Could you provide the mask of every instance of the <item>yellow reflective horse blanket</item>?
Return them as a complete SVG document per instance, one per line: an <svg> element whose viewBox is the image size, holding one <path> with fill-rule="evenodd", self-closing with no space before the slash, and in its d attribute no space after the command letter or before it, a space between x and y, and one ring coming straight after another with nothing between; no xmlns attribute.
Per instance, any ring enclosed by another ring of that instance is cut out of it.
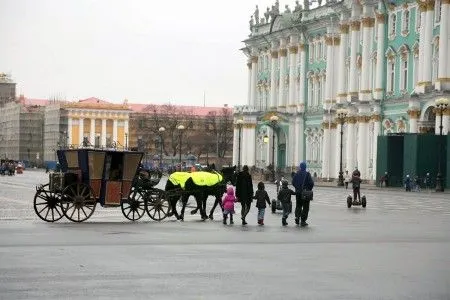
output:
<svg viewBox="0 0 450 300"><path fill-rule="evenodd" d="M175 185L179 185L183 190L185 187L185 182L191 177L195 185L202 186L212 186L222 181L224 177L220 173L212 172L199 171L197 172L174 172L169 176L169 180Z"/></svg>

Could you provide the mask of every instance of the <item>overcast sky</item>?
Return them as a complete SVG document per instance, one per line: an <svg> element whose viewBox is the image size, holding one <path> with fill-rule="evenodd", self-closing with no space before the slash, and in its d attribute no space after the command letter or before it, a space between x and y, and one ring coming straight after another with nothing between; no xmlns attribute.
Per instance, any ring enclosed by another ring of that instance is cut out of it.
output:
<svg viewBox="0 0 450 300"><path fill-rule="evenodd" d="M267 6L274 4L275 0L190 0L130 0L126 1L96 0L0 0L0 72L10 73L17 84L17 94L23 94L29 98L44 98L57 97L70 100L94 97L114 102L121 102L125 98L134 103L143 103L191 105L203 105L203 94L206 94L206 106L221 106L225 103L231 105L245 104L247 95L247 77L246 56L238 50L243 47L242 41L248 37L250 17L258 3L261 18ZM289 4L292 9L296 2L292 1L280 1L280 10L284 11L284 5Z"/></svg>

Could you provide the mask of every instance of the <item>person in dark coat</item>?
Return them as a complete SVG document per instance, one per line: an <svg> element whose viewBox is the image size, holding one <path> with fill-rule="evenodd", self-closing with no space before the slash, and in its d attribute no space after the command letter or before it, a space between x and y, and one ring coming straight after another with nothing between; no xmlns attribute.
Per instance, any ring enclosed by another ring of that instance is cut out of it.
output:
<svg viewBox="0 0 450 300"><path fill-rule="evenodd" d="M353 172L352 175L352 179L351 179L353 191L354 198L354 201L361 201L360 190L360 185L362 181L361 178L360 180L361 175L360 171L356 168Z"/></svg>
<svg viewBox="0 0 450 300"><path fill-rule="evenodd" d="M282 183L282 185L277 197L281 204L283 212L282 221L282 226L288 226L287 219L292 210L292 205L291 196L296 194L293 190L289 189L288 184L288 183L285 179Z"/></svg>
<svg viewBox="0 0 450 300"><path fill-rule="evenodd" d="M248 166L244 165L242 171L237 175L236 186L236 196L238 200L241 204L241 213L242 225L247 225L245 218L249 212L254 192L253 189L253 185L252 178L249 172Z"/></svg>
<svg viewBox="0 0 450 300"><path fill-rule="evenodd" d="M310 173L306 171L306 162L301 162L299 168L299 169L294 176L292 180L292 184L295 188L296 196L295 223L302 226L308 226L307 220L309 212L310 200L302 200L302 189L308 190L312 190L314 186L314 182L312 178ZM300 224L299 219L302 219Z"/></svg>
<svg viewBox="0 0 450 300"><path fill-rule="evenodd" d="M266 190L265 191L265 186L263 182L259 182L258 184L258 188L253 198L256 200L256 206L258 209L258 224L260 225L264 225L264 217L265 213L266 203L266 201L270 208L270 199L268 194Z"/></svg>

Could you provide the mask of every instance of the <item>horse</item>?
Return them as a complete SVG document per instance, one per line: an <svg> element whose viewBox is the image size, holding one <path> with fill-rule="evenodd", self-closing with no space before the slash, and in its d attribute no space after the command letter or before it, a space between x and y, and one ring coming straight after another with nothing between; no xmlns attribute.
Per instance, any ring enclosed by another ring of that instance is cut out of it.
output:
<svg viewBox="0 0 450 300"><path fill-rule="evenodd" d="M206 213L206 201L209 195L212 195L216 197L216 201L214 206L211 210L209 217L212 219L212 215L217 204L221 204L221 198L226 189L226 183L223 178L222 174L216 171L206 172L201 171L199 172L175 172L170 175L165 187L165 191L168 192L168 198L170 207L170 211L169 215L175 215L176 219L183 220L184 218L184 213L188 198L193 195L198 206L190 214L194 214L200 209L201 220L206 220L208 217ZM181 197L182 203L182 208L180 214L177 213L176 204Z"/></svg>

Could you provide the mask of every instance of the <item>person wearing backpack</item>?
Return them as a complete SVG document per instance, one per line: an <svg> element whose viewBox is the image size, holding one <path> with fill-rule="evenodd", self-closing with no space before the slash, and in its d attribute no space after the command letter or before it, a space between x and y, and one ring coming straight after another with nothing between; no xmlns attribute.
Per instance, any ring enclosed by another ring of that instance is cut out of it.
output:
<svg viewBox="0 0 450 300"><path fill-rule="evenodd" d="M302 195L303 190L312 191L314 186L314 182L312 178L310 173L306 171L306 162L300 162L299 169L294 176L292 180L292 184L295 188L296 196L295 221L298 226L299 224L303 227L308 225L307 221L309 212L310 202L313 199L303 200ZM301 223L299 222L301 218Z"/></svg>

